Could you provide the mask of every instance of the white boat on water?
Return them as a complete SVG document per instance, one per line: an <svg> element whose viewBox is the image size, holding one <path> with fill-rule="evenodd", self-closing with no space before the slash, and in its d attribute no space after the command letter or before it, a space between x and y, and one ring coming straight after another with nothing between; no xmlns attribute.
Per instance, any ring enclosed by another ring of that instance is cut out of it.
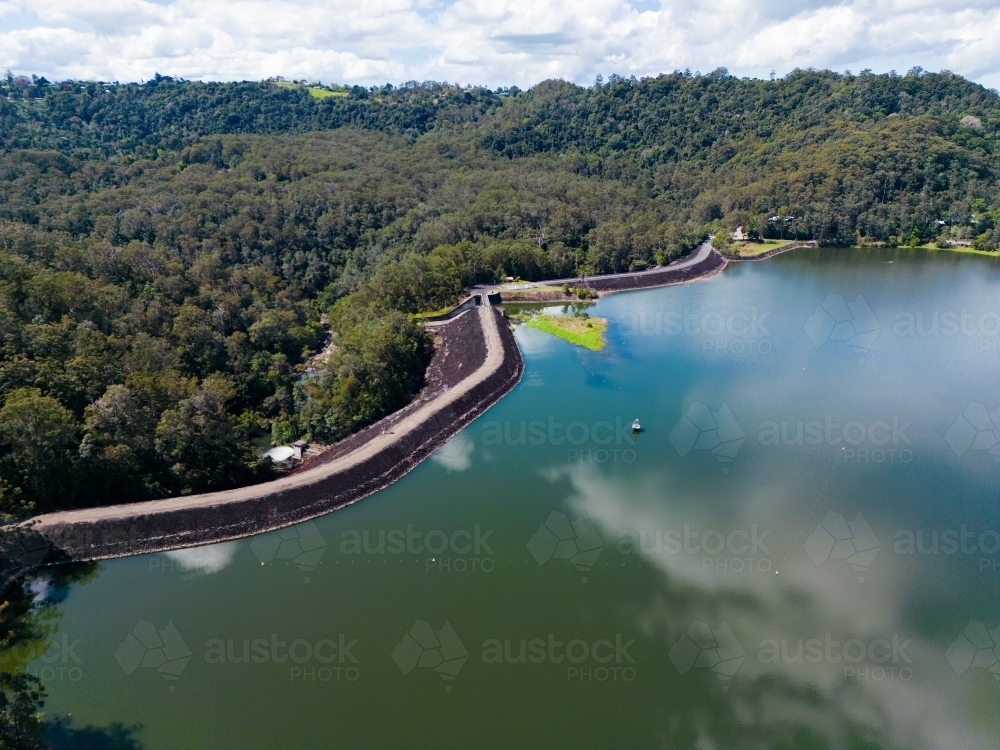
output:
<svg viewBox="0 0 1000 750"><path fill-rule="evenodd" d="M636 418L632 424L632 428L633 432L640 432L642 428L638 418Z"/></svg>

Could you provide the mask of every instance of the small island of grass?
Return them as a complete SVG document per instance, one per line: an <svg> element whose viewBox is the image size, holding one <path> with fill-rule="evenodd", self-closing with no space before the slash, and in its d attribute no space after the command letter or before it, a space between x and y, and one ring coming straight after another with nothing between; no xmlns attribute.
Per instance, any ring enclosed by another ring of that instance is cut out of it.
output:
<svg viewBox="0 0 1000 750"><path fill-rule="evenodd" d="M552 315L540 313L526 319L525 324L533 328L556 336L576 345L595 351L600 350L606 343L603 335L607 328L607 321L602 318L592 318L585 314L581 315Z"/></svg>

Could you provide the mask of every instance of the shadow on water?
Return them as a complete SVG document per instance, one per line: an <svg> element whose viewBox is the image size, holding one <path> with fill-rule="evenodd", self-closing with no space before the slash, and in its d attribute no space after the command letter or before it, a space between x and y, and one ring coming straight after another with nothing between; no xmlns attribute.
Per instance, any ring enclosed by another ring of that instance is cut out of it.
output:
<svg viewBox="0 0 1000 750"><path fill-rule="evenodd" d="M50 750L141 750L145 747L134 735L142 728L138 725L128 726L118 723L113 723L105 727L86 726L82 727L74 727L69 717L57 717L46 724L43 736L46 748Z"/></svg>
<svg viewBox="0 0 1000 750"><path fill-rule="evenodd" d="M56 628L52 623L61 616L57 605L65 600L72 585L92 580L100 569L96 563L74 563L54 567L29 571L7 583L0 594L0 747L21 750L49 747L49 730L61 743L50 746L64 748L139 748L129 737L136 730L114 725L105 730L92 728L74 731L64 718L48 724L42 712L46 696L44 683L28 669L29 663L37 654L45 651ZM107 741L97 742L102 735Z"/></svg>

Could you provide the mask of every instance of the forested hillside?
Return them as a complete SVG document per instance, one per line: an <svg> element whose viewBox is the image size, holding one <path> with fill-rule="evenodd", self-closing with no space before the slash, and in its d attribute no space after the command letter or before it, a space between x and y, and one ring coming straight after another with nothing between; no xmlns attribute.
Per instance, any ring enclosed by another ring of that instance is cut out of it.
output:
<svg viewBox="0 0 1000 750"><path fill-rule="evenodd" d="M813 238L829 244L932 241L943 234L994 249L1000 236L1000 100L995 93L949 73L879 76L800 71L775 81L737 79L718 70L707 77L680 73L640 81L618 78L587 88L550 80L526 92L416 83L401 88L321 87L269 82L209 84L157 79L138 86L8 77L0 89L0 508L11 516L57 507L118 502L229 487L266 478L271 469L251 451L251 438L335 440L405 403L420 386L430 342L409 314L454 303L464 286L509 274L531 279L642 268L684 253L709 232L726 232L739 224L768 236ZM317 374L301 379L308 357L322 346L330 329L334 353Z"/></svg>

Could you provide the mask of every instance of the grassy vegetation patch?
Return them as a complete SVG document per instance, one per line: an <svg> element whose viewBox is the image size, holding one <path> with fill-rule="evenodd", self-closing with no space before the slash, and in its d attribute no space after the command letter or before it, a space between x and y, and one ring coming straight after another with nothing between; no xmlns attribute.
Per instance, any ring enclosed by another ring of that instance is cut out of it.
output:
<svg viewBox="0 0 1000 750"><path fill-rule="evenodd" d="M737 250L737 254L742 257L753 257L776 249L791 244L795 240L769 240L769 241L749 243L739 246Z"/></svg>
<svg viewBox="0 0 1000 750"><path fill-rule="evenodd" d="M328 98L332 97L337 98L345 98L349 96L348 92L344 91L332 91L327 89L316 87L310 87L308 91L310 95L315 98Z"/></svg>
<svg viewBox="0 0 1000 750"><path fill-rule="evenodd" d="M331 90L321 86L312 86L301 83L289 81L277 81L272 83L279 88L295 89L298 88L306 88L311 97L320 99L327 98L345 98L349 96L349 92L341 90Z"/></svg>
<svg viewBox="0 0 1000 750"><path fill-rule="evenodd" d="M446 314L454 308L454 305L450 305L436 310L416 313L411 314L410 317L415 320L419 320L429 318Z"/></svg>
<svg viewBox="0 0 1000 750"><path fill-rule="evenodd" d="M603 335L607 328L607 320L602 318L591 318L585 314L577 316L538 314L526 319L525 324L537 330L552 334L573 344L595 351L600 350L606 343Z"/></svg>

